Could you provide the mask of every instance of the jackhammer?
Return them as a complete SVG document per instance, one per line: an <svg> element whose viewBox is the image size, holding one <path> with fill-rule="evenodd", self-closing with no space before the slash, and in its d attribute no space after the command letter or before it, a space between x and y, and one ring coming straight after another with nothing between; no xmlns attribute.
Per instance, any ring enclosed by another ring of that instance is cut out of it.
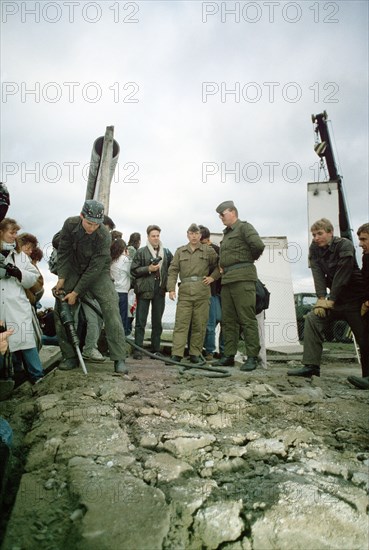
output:
<svg viewBox="0 0 369 550"><path fill-rule="evenodd" d="M84 374L88 374L79 346L79 339L75 329L73 317L71 309L67 301L63 301L66 294L65 291L61 290L56 294L55 287L52 291L53 295L59 302L59 306L58 308L61 322L65 329L69 340L75 349L81 366Z"/></svg>

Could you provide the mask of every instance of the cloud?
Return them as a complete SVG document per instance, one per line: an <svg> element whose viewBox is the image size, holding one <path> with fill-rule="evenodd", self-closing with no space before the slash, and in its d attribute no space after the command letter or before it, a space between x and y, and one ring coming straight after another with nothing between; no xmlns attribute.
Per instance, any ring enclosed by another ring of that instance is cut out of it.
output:
<svg viewBox="0 0 369 550"><path fill-rule="evenodd" d="M290 241L301 242L304 260L291 267L294 282L300 286L310 279L306 259L308 236L306 184L318 175L318 158L313 151L314 135L310 115L327 110L331 120L339 162L342 169L353 229L368 219L368 116L367 107L368 85L367 59L363 45L368 42L367 7L363 2L316 3L282 2L273 8L268 3L228 2L125 2L59 3L60 10L42 3L22 2L13 5L20 9L13 15L3 12L3 40L1 148L2 178L7 180L12 202L10 214L46 244L68 216L78 214L85 196L86 170L94 140L105 132L106 125L115 125L115 136L121 148L117 177L111 188L110 214L126 237L133 231L143 232L150 222L160 223L164 242L173 250L185 241L185 230L192 221L202 222L216 232L223 229L213 209L220 202L231 197L239 206L241 218L248 219L262 235L286 235ZM39 10L39 23L26 9Z"/></svg>

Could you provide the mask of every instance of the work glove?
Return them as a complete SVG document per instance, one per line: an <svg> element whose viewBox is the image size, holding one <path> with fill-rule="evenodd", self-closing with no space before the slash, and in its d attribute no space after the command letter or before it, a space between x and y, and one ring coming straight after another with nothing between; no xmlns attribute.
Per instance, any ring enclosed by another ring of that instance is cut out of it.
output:
<svg viewBox="0 0 369 550"><path fill-rule="evenodd" d="M361 316L364 316L369 310L369 305L366 304L369 304L369 301L366 302L364 302L361 307Z"/></svg>
<svg viewBox="0 0 369 550"><path fill-rule="evenodd" d="M320 299L318 299L313 309L314 314L322 318L324 318L328 315L329 311L329 310L333 309L334 303L332 300Z"/></svg>
<svg viewBox="0 0 369 550"><path fill-rule="evenodd" d="M6 273L8 277L15 277L20 283L22 280L22 274L19 268L16 266L12 264L7 264L6 267Z"/></svg>

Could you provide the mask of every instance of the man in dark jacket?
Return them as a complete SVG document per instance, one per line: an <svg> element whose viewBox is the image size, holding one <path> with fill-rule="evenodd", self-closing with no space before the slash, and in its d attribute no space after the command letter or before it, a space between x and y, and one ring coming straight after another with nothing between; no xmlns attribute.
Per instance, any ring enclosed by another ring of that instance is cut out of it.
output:
<svg viewBox="0 0 369 550"><path fill-rule="evenodd" d="M165 299L168 271L168 269L173 257L171 253L168 249L164 248L160 239L161 230L158 225L149 225L147 228L147 246L138 249L133 259L131 267L131 275L134 280L134 289L137 301L135 328L135 342L139 347L143 346L146 324L150 305L151 303L151 352L155 353L160 351L160 342L162 331L162 318L165 307ZM141 359L142 355L137 349L132 356L136 359Z"/></svg>
<svg viewBox="0 0 369 550"><path fill-rule="evenodd" d="M70 306L74 306L79 298L84 296L87 292L96 299L100 306L104 322L110 357L114 362L114 371L123 374L128 372L124 362L126 354L125 347L125 336L119 311L118 298L110 273L110 267L111 259L110 255L111 237L107 228L103 225L104 215L104 208L102 204L94 200L85 200L80 216L71 217L66 220L61 231L57 260L57 267L58 281L56 287L56 293L63 290L66 294L64 298ZM60 302L56 299L55 312L56 330L64 361L59 365L59 369L64 370L74 369L79 365L73 346L69 343L65 329L60 320L59 306Z"/></svg>
<svg viewBox="0 0 369 550"><path fill-rule="evenodd" d="M356 261L354 246L350 240L333 236L333 225L328 219L322 218L311 226L313 241L309 249L309 261L313 276L315 288L318 299L313 309L305 318L304 337L303 368L288 371L288 375L305 377L320 376L320 367L324 337L324 331L326 324L337 319L345 319L351 328L360 349L362 373L363 377L369 377L369 341L365 332L360 312L362 304L365 298L365 290L362 275Z"/></svg>
<svg viewBox="0 0 369 550"><path fill-rule="evenodd" d="M214 365L225 366L233 366L239 340L240 329L243 332L247 358L239 370L248 371L256 370L260 346L258 324L256 318L256 290L257 272L254 263L261 255L265 246L258 233L250 223L239 220L237 209L232 201L225 201L218 206L216 210L226 228L223 232L224 236L220 246L220 257L219 262L222 275L221 285L222 319L224 342L224 356Z"/></svg>
<svg viewBox="0 0 369 550"><path fill-rule="evenodd" d="M361 272L363 279L365 290L365 299L361 306L361 314L367 339L369 340L369 222L360 226L357 232L359 240L359 245L362 249L363 253L362 258L362 267ZM368 375L363 377L349 376L348 380L351 384L360 389L369 389L369 372Z"/></svg>

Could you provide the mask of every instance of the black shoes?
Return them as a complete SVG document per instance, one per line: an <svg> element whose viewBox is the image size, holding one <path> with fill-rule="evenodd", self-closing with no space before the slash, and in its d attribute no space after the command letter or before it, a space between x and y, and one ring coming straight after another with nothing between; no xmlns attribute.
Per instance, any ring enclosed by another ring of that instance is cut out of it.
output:
<svg viewBox="0 0 369 550"><path fill-rule="evenodd" d="M240 370L243 371L248 371L246 372L252 371L256 369L258 364L258 360L257 357L247 357L247 360L241 365Z"/></svg>
<svg viewBox="0 0 369 550"><path fill-rule="evenodd" d="M74 358L64 359L58 366L58 369L61 370L65 370L65 371L74 369L78 367L78 363L76 359Z"/></svg>
<svg viewBox="0 0 369 550"><path fill-rule="evenodd" d="M188 357L190 358L190 362L193 364L198 364L202 362L199 356L191 355Z"/></svg>
<svg viewBox="0 0 369 550"><path fill-rule="evenodd" d="M133 359L139 360L142 359L142 353L137 350L134 350L133 355L132 354Z"/></svg>
<svg viewBox="0 0 369 550"><path fill-rule="evenodd" d="M305 365L302 367L303 368L290 370L287 372L288 376L296 376L301 377L310 378L314 376L320 377L320 367L316 365Z"/></svg>
<svg viewBox="0 0 369 550"><path fill-rule="evenodd" d="M114 372L120 374L128 374L128 369L125 364L124 360L115 360L114 363Z"/></svg>
<svg viewBox="0 0 369 550"><path fill-rule="evenodd" d="M235 362L234 360L234 356L224 356L214 363L213 362L213 366L217 367L218 365L219 367L226 366L234 366Z"/></svg>
<svg viewBox="0 0 369 550"><path fill-rule="evenodd" d="M368 377L349 376L347 379L348 382L354 386L359 389L369 390L369 377Z"/></svg>

